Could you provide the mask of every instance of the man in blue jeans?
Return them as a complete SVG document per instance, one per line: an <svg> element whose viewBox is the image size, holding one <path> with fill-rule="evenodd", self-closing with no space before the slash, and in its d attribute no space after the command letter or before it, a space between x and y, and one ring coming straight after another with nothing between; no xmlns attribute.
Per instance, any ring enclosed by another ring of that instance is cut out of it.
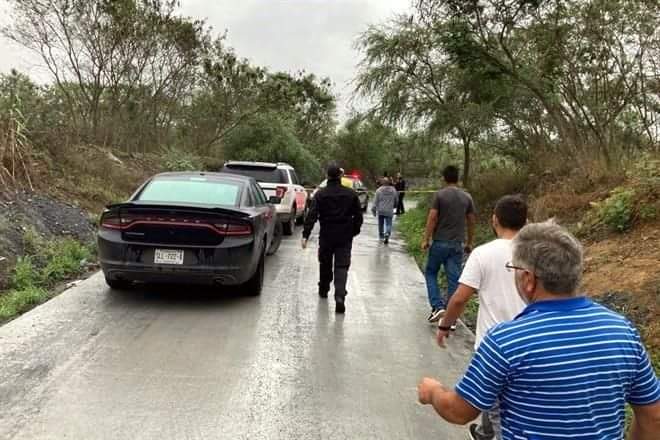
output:
<svg viewBox="0 0 660 440"><path fill-rule="evenodd" d="M446 185L435 194L429 211L424 236L421 244L423 252L428 250L428 256L425 274L428 296L431 307L431 313L428 318L428 322L437 322L444 314L447 302L457 288L462 266L464 252L470 253L474 243L474 226L476 222L475 208L472 198L468 192L458 187L459 171L455 166L448 166L443 170L443 175ZM441 297L438 284L438 274L442 265L444 268L447 280L447 299Z"/></svg>
<svg viewBox="0 0 660 440"><path fill-rule="evenodd" d="M372 211L373 215L378 217L378 222L379 238L384 244L388 244L392 229L392 221L395 210L398 204L398 192L392 184L390 178L386 177L383 180L383 184L376 192L372 207Z"/></svg>

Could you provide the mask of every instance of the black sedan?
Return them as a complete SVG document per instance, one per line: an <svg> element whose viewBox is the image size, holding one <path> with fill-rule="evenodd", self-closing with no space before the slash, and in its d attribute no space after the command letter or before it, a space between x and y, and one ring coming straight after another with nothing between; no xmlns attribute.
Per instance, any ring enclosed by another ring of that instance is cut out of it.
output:
<svg viewBox="0 0 660 440"><path fill-rule="evenodd" d="M259 295L262 289L265 255L276 252L281 239L281 225L277 220L273 204L278 200L269 200L253 178L220 173L187 172L183 173L165 173L154 176L142 185L127 202L108 206L102 215L98 232L98 243L101 267L111 288L129 288L134 281L144 282L220 285L243 285L246 294Z"/></svg>

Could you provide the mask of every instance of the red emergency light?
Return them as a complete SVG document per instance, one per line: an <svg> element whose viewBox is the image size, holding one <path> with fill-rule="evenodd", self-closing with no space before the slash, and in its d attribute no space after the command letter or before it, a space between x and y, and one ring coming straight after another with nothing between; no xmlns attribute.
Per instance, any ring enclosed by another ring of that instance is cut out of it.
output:
<svg viewBox="0 0 660 440"><path fill-rule="evenodd" d="M347 177L352 177L356 179L361 179L362 177L362 175L360 171L358 170L352 170L351 172L347 174Z"/></svg>

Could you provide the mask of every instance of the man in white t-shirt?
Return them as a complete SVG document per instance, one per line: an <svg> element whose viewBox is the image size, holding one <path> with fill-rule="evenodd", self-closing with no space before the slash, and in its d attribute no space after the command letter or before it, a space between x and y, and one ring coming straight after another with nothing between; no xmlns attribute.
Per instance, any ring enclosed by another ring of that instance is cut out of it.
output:
<svg viewBox="0 0 660 440"><path fill-rule="evenodd" d="M492 226L497 239L478 247L470 254L459 280L459 286L447 306L446 312L439 326L437 336L438 343L442 346L472 295L478 292L479 302L476 333L475 350L490 328L502 322L513 320L526 307L517 292L513 272L508 271L504 266L512 260L512 240L518 232L527 222L527 205L520 196L509 195L501 198L496 204L492 218ZM482 414L482 425L470 425L470 437L474 440L501 438L498 409L494 407L491 411Z"/></svg>

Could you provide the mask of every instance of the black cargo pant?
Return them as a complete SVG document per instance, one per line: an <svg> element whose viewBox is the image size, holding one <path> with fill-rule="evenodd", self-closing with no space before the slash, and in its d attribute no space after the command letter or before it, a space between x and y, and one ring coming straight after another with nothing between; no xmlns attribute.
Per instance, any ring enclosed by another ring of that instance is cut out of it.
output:
<svg viewBox="0 0 660 440"><path fill-rule="evenodd" d="M398 203L396 209L396 215L400 215L405 213L405 209L404 202L405 192L399 192L398 195Z"/></svg>
<svg viewBox="0 0 660 440"><path fill-rule="evenodd" d="M328 293L330 289L330 285L334 277L335 297L336 301L343 302L347 293L346 288L348 273L351 261L352 240L338 243L321 239L319 243L319 253L320 273L319 288L320 292ZM333 262L334 264L334 272L333 269Z"/></svg>

